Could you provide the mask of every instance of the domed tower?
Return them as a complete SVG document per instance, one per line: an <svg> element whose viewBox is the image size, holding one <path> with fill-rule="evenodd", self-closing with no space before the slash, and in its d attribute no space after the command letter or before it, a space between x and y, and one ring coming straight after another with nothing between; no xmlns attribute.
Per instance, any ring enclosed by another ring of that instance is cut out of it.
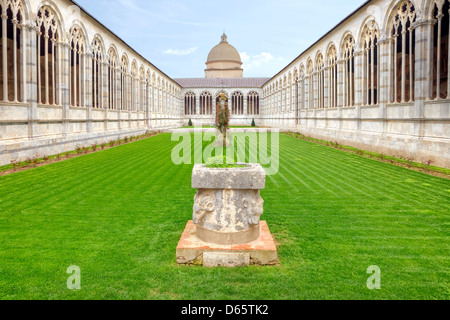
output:
<svg viewBox="0 0 450 320"><path fill-rule="evenodd" d="M207 67L205 71L205 78L243 78L243 74L242 63L240 55L236 48L228 43L226 34L224 33L221 38L221 42L213 48L210 52L206 63Z"/></svg>

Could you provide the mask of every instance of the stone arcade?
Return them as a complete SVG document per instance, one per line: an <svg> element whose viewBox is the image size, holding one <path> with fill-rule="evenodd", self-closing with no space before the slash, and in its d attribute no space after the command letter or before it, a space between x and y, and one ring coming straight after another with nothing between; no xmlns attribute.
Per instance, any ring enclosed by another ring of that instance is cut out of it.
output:
<svg viewBox="0 0 450 320"><path fill-rule="evenodd" d="M0 165L8 164L13 160L22 161L35 155L49 155L115 139L120 136L140 134L146 131L183 126L192 118L194 124L210 124L214 121L215 103L222 92L232 104L232 124L249 125L254 118L257 125L294 130L313 137L334 141L360 148L415 160L420 162L431 160L434 165L450 168L450 135L449 0L369 0L351 14L272 78L245 78L241 58L225 34L208 56L204 79L172 79L143 57L71 0L42 1L38 0L0 0L2 14L0 60Z"/></svg>

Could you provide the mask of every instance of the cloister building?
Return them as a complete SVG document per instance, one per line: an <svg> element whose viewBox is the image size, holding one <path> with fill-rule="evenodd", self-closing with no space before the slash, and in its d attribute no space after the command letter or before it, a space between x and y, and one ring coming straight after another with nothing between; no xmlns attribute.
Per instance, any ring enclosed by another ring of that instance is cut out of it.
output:
<svg viewBox="0 0 450 320"><path fill-rule="evenodd" d="M81 146L104 142L120 137L140 134L147 130L180 127L192 119L195 124L210 124L214 122L217 97L222 92L228 97L234 125L249 125L254 118L259 126L276 127L300 132L310 136L396 156L422 161L432 160L435 165L450 168L450 85L449 0L368 0L272 78L244 78L245 68L236 49L228 43L226 34L208 56L204 79L172 79L72 1L66 0L0 0L2 16L0 57L0 165L8 164L13 160L23 160L33 155L51 155Z"/></svg>

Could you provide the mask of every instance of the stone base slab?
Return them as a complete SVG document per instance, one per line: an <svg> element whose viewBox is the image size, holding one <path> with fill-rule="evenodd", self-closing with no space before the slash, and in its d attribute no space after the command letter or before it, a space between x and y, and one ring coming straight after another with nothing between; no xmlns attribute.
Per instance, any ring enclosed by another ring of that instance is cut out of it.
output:
<svg viewBox="0 0 450 320"><path fill-rule="evenodd" d="M233 267L253 265L273 265L277 264L278 260L277 248L274 241L266 221L261 221L260 226L261 229L260 236L257 240L246 244L238 245L217 245L204 242L196 236L196 226L193 221L189 221L177 247L176 254L178 264L197 265L208 267L215 267L220 266L229 267Z"/></svg>

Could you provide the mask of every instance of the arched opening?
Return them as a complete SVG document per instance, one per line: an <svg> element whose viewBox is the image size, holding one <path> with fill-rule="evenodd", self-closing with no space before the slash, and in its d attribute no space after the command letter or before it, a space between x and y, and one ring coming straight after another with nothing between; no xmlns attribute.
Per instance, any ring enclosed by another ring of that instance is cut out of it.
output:
<svg viewBox="0 0 450 320"><path fill-rule="evenodd" d="M203 115L212 115L213 113L213 99L211 93L207 92L204 92L200 97L200 114Z"/></svg>
<svg viewBox="0 0 450 320"><path fill-rule="evenodd" d="M85 41L84 37L80 28L76 26L71 28L70 37L70 78L71 106L76 106L81 107L85 106L85 101L86 91L84 86L86 77L85 72Z"/></svg>
<svg viewBox="0 0 450 320"><path fill-rule="evenodd" d="M390 49L390 55L392 59L392 64L389 88L391 88L391 103L403 103L414 100L415 54L415 30L413 27L416 17L414 6L410 1L403 1L398 7L392 22Z"/></svg>
<svg viewBox="0 0 450 320"><path fill-rule="evenodd" d="M59 60L59 55L57 49L57 44L59 41L58 27L54 12L48 7L42 7L38 12L36 24L38 28L37 35L37 68L38 72L37 76L38 100L39 104L53 105L57 104L61 105L61 101L56 102L56 87L60 80L56 81L57 73L60 69ZM57 98L60 100L60 91Z"/></svg>
<svg viewBox="0 0 450 320"><path fill-rule="evenodd" d="M99 39L95 38L92 44L92 55L93 53L92 62L92 104L93 108L103 108L103 62L103 48Z"/></svg>
<svg viewBox="0 0 450 320"><path fill-rule="evenodd" d="M259 115L260 113L259 94L256 92L250 92L247 97L247 103L248 115Z"/></svg>
<svg viewBox="0 0 450 320"><path fill-rule="evenodd" d="M379 72L378 67L379 53L378 49L379 29L374 21L370 21L365 27L363 33L364 54L363 59L363 81L362 85L363 95L363 105L374 105L378 103L378 76Z"/></svg>
<svg viewBox="0 0 450 320"><path fill-rule="evenodd" d="M110 109L117 110L117 92L116 94L117 86L117 55L114 49L110 48L108 55L109 60L108 63L108 104L109 104L108 108Z"/></svg>
<svg viewBox="0 0 450 320"><path fill-rule="evenodd" d="M450 99L449 81L448 80L450 71L449 70L449 53L450 49L449 42L449 1L441 2L443 1L434 1L432 18L436 21L433 30L433 52L431 64L432 75L432 88L431 99Z"/></svg>
<svg viewBox="0 0 450 320"><path fill-rule="evenodd" d="M195 115L196 113L196 98L195 93L191 92L189 92L185 94L185 115Z"/></svg>
<svg viewBox="0 0 450 320"><path fill-rule="evenodd" d="M355 42L352 35L348 35L344 41L343 48L344 70L343 76L344 78L344 107L350 107L354 106L355 92L355 71L354 48Z"/></svg>
<svg viewBox="0 0 450 320"><path fill-rule="evenodd" d="M313 108L313 94L314 96L313 87L313 72L314 72L313 68L313 64L312 60L309 60L308 63L307 67L306 86L306 106L309 110Z"/></svg>
<svg viewBox="0 0 450 320"><path fill-rule="evenodd" d="M121 65L120 82L121 102L121 106L120 110L128 110L129 105L128 104L128 89L127 91L128 83L128 61L124 55L122 58Z"/></svg>
<svg viewBox="0 0 450 320"><path fill-rule="evenodd" d="M316 60L316 71L317 75L316 80L316 90L315 107L320 108L320 109L324 108L325 95L324 94L324 86L325 76L324 63L322 54L319 54Z"/></svg>
<svg viewBox="0 0 450 320"><path fill-rule="evenodd" d="M337 56L336 47L332 46L329 50L327 55L328 59L328 108L337 108L337 84L338 86L337 77L338 73L337 62Z"/></svg>
<svg viewBox="0 0 450 320"><path fill-rule="evenodd" d="M242 93L240 92L235 92L232 94L231 101L232 102L231 104L232 108L231 113L233 115L243 115L244 113L244 97Z"/></svg>
<svg viewBox="0 0 450 320"><path fill-rule="evenodd" d="M10 1L3 1L0 5L2 16L2 22L0 25L0 32L2 39L0 43L0 51L3 57L0 59L1 67L0 73L1 81L2 102L24 102L25 98L23 94L23 88L25 85L23 82L23 68L25 55L23 50L24 46L21 25L23 21L23 16L22 5L20 1L15 1L15 4Z"/></svg>

